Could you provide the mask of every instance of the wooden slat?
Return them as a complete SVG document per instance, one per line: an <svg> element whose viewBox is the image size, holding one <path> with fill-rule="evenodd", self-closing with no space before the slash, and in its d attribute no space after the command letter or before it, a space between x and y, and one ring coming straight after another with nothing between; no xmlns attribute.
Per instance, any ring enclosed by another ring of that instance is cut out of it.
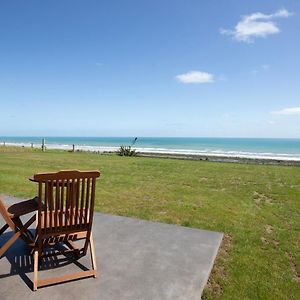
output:
<svg viewBox="0 0 300 300"><path fill-rule="evenodd" d="M76 228L78 228L79 216L78 218L79 206L80 188L80 184L81 180L79 179L77 179L76 186L76 201L75 218L75 224L74 224Z"/></svg>
<svg viewBox="0 0 300 300"><path fill-rule="evenodd" d="M38 191L39 189L39 193L38 200L39 198L38 205L38 211L37 215L38 219L37 225L38 241L38 253L41 254L42 248L42 235L41 231L42 213L42 204L43 190L43 186L42 182L39 182L39 186Z"/></svg>
<svg viewBox="0 0 300 300"><path fill-rule="evenodd" d="M94 276L95 275L95 271L93 270L87 270L89 271L85 271L72 274L68 274L61 276L47 279L39 280L37 286L38 287L46 286L48 285L52 285L58 283L69 281L82 278Z"/></svg>
<svg viewBox="0 0 300 300"><path fill-rule="evenodd" d="M49 224L50 228L49 231L52 232L53 230L53 224L54 226L53 217L53 181L52 179L49 183L48 200L49 198Z"/></svg>
<svg viewBox="0 0 300 300"><path fill-rule="evenodd" d="M64 215L65 221L65 227L67 228L69 225L69 217L70 201L70 179L67 179L66 196L66 202Z"/></svg>
<svg viewBox="0 0 300 300"><path fill-rule="evenodd" d="M76 229L72 229L68 230L64 229L63 233L58 233L60 232L55 233L43 234L43 238L56 237L61 237L61 238L65 236L66 235L70 235L70 236L74 235L79 236L75 239L81 239L86 237L87 236L87 232L86 230L84 231L80 229L74 230ZM71 236L70 239L72 239Z"/></svg>
<svg viewBox="0 0 300 300"><path fill-rule="evenodd" d="M70 226L73 226L73 218L74 212L73 214L74 204L74 194L75 190L74 179L71 181L70 188Z"/></svg>
<svg viewBox="0 0 300 300"><path fill-rule="evenodd" d="M54 219L55 232L59 231L58 230L58 219L59 213L58 215L59 210L59 206L60 198L59 200L60 192L60 187L59 182L60 181L56 180L55 189L55 196L56 194L55 203L55 221Z"/></svg>
<svg viewBox="0 0 300 300"><path fill-rule="evenodd" d="M85 185L86 179L84 179L86 178L82 179L81 192L81 197L80 214L79 227L82 228L83 220L84 205L85 193Z"/></svg>
<svg viewBox="0 0 300 300"><path fill-rule="evenodd" d="M65 189L64 184L64 180L62 180L61 191L60 212L60 216L59 214L60 218L59 217L60 221L60 226L59 231L62 232L63 228L63 219L64 203L64 191Z"/></svg>
<svg viewBox="0 0 300 300"><path fill-rule="evenodd" d="M39 173L34 175L33 178L34 181L38 181L55 180L60 180L66 178L72 179L81 178L96 178L100 176L100 172L97 170L88 171L68 170L62 170L62 171L50 173Z"/></svg>
<svg viewBox="0 0 300 300"><path fill-rule="evenodd" d="M43 213L44 215L44 224L47 224L48 210L48 190L49 185L48 180L45 185L44 201L45 208ZM45 234L47 232L47 228L45 228L44 230Z"/></svg>
<svg viewBox="0 0 300 300"><path fill-rule="evenodd" d="M89 217L91 221L93 218L94 209L95 199L95 195L96 179L94 178L92 178L92 186L91 197L90 210ZM92 223L93 222L90 222L90 227Z"/></svg>
<svg viewBox="0 0 300 300"><path fill-rule="evenodd" d="M90 195L90 178L88 178L87 181L86 194L85 211L85 227L87 226L88 222L88 213L89 209Z"/></svg>

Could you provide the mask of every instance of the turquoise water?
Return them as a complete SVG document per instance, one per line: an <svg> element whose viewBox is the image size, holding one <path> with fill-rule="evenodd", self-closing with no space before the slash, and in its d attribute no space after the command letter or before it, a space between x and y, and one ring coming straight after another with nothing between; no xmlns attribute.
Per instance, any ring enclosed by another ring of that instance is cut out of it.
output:
<svg viewBox="0 0 300 300"><path fill-rule="evenodd" d="M138 137L134 147L141 151L147 152L199 154L247 157L258 157L284 159L300 159L300 139L282 139L244 138L190 138L156 137ZM121 145L131 145L135 137L46 137L46 143L48 148L70 149L74 143L77 149L101 151L114 151ZM32 142L36 148L41 146L42 137L0 137L0 142L4 141L8 144L12 144L22 146L29 146Z"/></svg>

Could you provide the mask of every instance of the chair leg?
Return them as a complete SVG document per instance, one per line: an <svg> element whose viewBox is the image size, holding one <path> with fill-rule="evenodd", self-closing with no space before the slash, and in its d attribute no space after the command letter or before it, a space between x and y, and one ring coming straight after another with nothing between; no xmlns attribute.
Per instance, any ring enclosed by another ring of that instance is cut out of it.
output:
<svg viewBox="0 0 300 300"><path fill-rule="evenodd" d="M39 260L38 251L39 250L35 249L34 254L34 274L33 287L33 291L36 291L38 286L38 266Z"/></svg>
<svg viewBox="0 0 300 300"><path fill-rule="evenodd" d="M30 230L27 230L23 232L23 234L19 237L25 241L23 242L30 244L34 242L34 238ZM16 226L15 232L22 229L24 226L24 225L19 217L15 218L14 217L13 221Z"/></svg>
<svg viewBox="0 0 300 300"><path fill-rule="evenodd" d="M6 242L0 249L0 259L2 256L9 247ZM0 230L0 235L2 235L8 228L9 227L8 224L5 224Z"/></svg>
<svg viewBox="0 0 300 300"><path fill-rule="evenodd" d="M97 276L97 269L96 260L94 246L93 236L91 232L90 239L90 249L92 264L92 268L95 272L94 274L94 278L98 277Z"/></svg>
<svg viewBox="0 0 300 300"><path fill-rule="evenodd" d="M13 244L19 237L21 237L28 228L35 220L35 216L34 216L29 220L28 220L24 226L23 225L22 229L18 231L4 244L0 250L0 258Z"/></svg>
<svg viewBox="0 0 300 300"><path fill-rule="evenodd" d="M0 259L3 255L13 244L20 236L21 235L20 231L16 233L2 246L2 248L0 250Z"/></svg>
<svg viewBox="0 0 300 300"><path fill-rule="evenodd" d="M0 235L1 235L6 231L9 226L10 225L6 224L0 229Z"/></svg>

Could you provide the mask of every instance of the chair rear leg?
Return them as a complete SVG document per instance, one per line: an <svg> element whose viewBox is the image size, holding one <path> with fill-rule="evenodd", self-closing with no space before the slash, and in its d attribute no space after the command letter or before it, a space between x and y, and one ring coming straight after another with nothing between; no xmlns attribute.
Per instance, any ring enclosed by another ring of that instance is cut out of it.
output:
<svg viewBox="0 0 300 300"><path fill-rule="evenodd" d="M94 246L94 242L92 233L91 232L90 239L90 249L91 257L92 265L92 269L93 269L95 273L94 274L94 278L98 277L97 276L97 269L96 260Z"/></svg>
<svg viewBox="0 0 300 300"><path fill-rule="evenodd" d="M35 249L34 254L34 272L33 287L33 291L36 291L38 287L38 268L39 258L38 251L39 250Z"/></svg>

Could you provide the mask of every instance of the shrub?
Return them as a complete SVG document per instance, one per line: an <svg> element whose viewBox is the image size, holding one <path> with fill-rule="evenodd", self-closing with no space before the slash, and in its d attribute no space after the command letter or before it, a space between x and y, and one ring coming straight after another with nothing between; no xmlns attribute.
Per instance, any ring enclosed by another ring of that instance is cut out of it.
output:
<svg viewBox="0 0 300 300"><path fill-rule="evenodd" d="M136 150L132 149L131 150L131 146L120 146L119 150L117 152L118 155L123 156L136 156L137 154Z"/></svg>

